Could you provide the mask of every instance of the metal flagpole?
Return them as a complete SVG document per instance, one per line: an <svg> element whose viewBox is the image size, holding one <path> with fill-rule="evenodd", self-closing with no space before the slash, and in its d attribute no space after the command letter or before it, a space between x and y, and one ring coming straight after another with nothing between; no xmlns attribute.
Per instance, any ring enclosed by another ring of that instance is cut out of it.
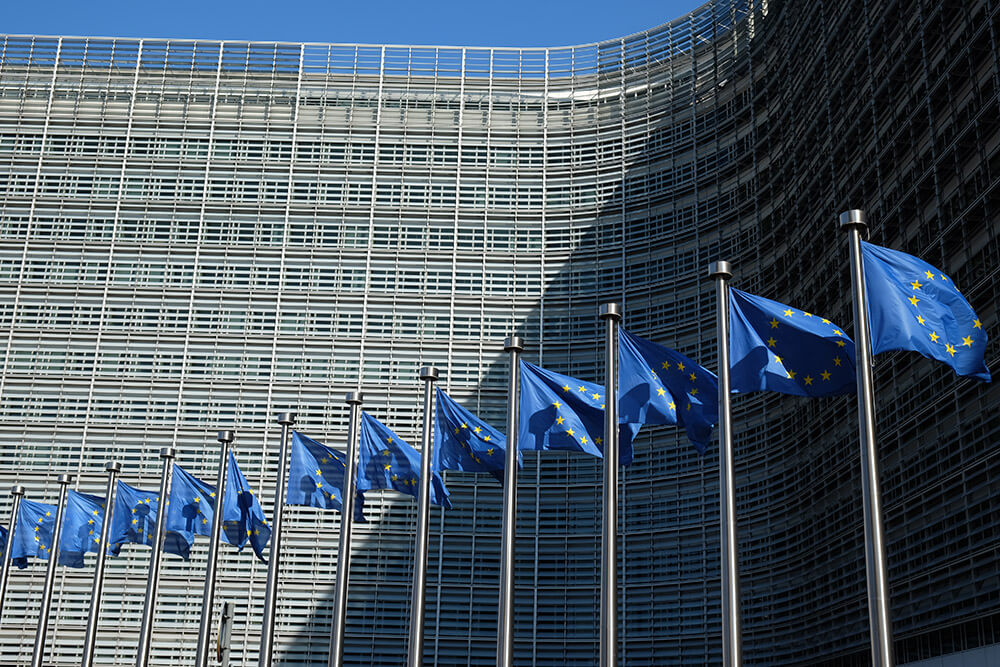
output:
<svg viewBox="0 0 1000 667"><path fill-rule="evenodd" d="M343 667L343 654L347 605L348 581L351 556L351 538L356 490L356 462L359 445L362 396L361 392L349 392L346 396L346 402L350 407L350 416L342 497L341 520L336 585L328 667Z"/></svg>
<svg viewBox="0 0 1000 667"><path fill-rule="evenodd" d="M210 535L208 559L199 631L196 660L196 667L208 667L211 650L211 631L218 556L223 518L229 452L234 438L234 432L230 430L218 431L217 439L220 444L220 459L216 482L216 495L214 507L212 527Z"/></svg>
<svg viewBox="0 0 1000 667"><path fill-rule="evenodd" d="M720 452L720 504L722 619L722 663L724 667L737 667L742 664L741 624L735 489L734 452L731 421L729 339L729 281L733 274L729 262L720 261L709 264L709 278L715 280L718 306L717 314L718 367L719 434Z"/></svg>
<svg viewBox="0 0 1000 667"><path fill-rule="evenodd" d="M281 551L281 536L290 451L291 428L295 420L295 412L280 413L276 419L281 426L281 439L278 468L271 527L271 545L269 555L262 624L261 639L258 666L263 667L271 667L272 661L274 628L275 624L278 579Z"/></svg>
<svg viewBox="0 0 1000 667"><path fill-rule="evenodd" d="M25 493L25 488L21 485L14 485L11 490L11 494L13 498L12 510L9 530L8 531L7 543L4 548L2 564L0 562L0 620L2 620L2 614L6 601L6 592L9 574L9 567L11 560L10 553L11 555L15 531L21 500Z"/></svg>
<svg viewBox="0 0 1000 667"><path fill-rule="evenodd" d="M155 533L151 554L139 641L136 657L136 667L148 667L151 644L152 624L153 624L164 538L166 530L166 519L175 450L171 447L161 448L159 455L163 461L158 500L158 513L156 518Z"/></svg>
<svg viewBox="0 0 1000 667"><path fill-rule="evenodd" d="M622 318L620 304L608 303L600 307L599 316L605 323L605 366L604 475L603 484L604 488L601 581L600 654L600 667L617 667L617 531L619 452L617 412L618 356L618 327Z"/></svg>
<svg viewBox="0 0 1000 667"><path fill-rule="evenodd" d="M881 505L878 462L875 441L874 395L867 299L864 283L864 269L861 254L861 232L867 229L865 213L861 210L850 210L840 214L840 227L848 232L852 281L857 374L864 524L868 603L873 667L893 667L894 663L889 591Z"/></svg>
<svg viewBox="0 0 1000 667"><path fill-rule="evenodd" d="M98 544L99 548L91 597L91 607L88 619L83 654L82 667L91 667L93 661L104 582L104 570L108 546L107 542L111 526L117 477L122 467L119 462L108 462L105 469L108 474L108 479L105 497L105 511Z"/></svg>
<svg viewBox="0 0 1000 667"><path fill-rule="evenodd" d="M424 618L426 587L427 556L429 537L429 519L433 437L433 407L434 385L439 376L438 368L428 366L421 368L419 372L420 379L425 382L422 442L421 453L421 474L416 525L415 560L410 617L408 660L408 667L420 667L422 663L424 640Z"/></svg>
<svg viewBox="0 0 1000 667"><path fill-rule="evenodd" d="M31 667L42 667L45 649L45 640L52 596L56 569L59 558L59 546L61 529L69 486L74 478L70 475L62 474L57 479L60 486L59 498L53 535L49 551L48 565L45 579L35 640Z"/></svg>
<svg viewBox="0 0 1000 667"><path fill-rule="evenodd" d="M514 578L518 461L518 441L520 374L519 357L524 348L523 340L517 336L505 338L504 349L510 356L510 369L508 389L507 434L505 459L501 556L501 571L497 647L497 667L512 667L514 644Z"/></svg>

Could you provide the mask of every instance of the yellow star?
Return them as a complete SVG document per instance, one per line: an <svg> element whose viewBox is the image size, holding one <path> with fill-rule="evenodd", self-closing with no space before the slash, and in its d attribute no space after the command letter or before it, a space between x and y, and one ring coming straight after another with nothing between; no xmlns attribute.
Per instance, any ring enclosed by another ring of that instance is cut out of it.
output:
<svg viewBox="0 0 1000 667"><path fill-rule="evenodd" d="M195 503L199 503L200 502L200 498L199 497L195 497L194 500Z"/></svg>
<svg viewBox="0 0 1000 667"><path fill-rule="evenodd" d="M391 463L386 463L388 464L384 464L384 469L386 470L390 470L391 468Z"/></svg>
<svg viewBox="0 0 1000 667"><path fill-rule="evenodd" d="M657 392L658 396L664 396L666 393L665 389L661 387L657 389Z"/></svg>
<svg viewBox="0 0 1000 667"><path fill-rule="evenodd" d="M925 274L929 280L934 280L934 276L933 272L929 271L926 271Z"/></svg>
<svg viewBox="0 0 1000 667"><path fill-rule="evenodd" d="M775 355L775 361L780 364L782 361L781 357L777 355Z"/></svg>
<svg viewBox="0 0 1000 667"><path fill-rule="evenodd" d="M918 315L917 317L918 323L922 325L924 324L926 320L922 316Z"/></svg>
<svg viewBox="0 0 1000 667"><path fill-rule="evenodd" d="M461 428L463 429L467 429L468 427L466 422L464 422L461 424Z"/></svg>
<svg viewBox="0 0 1000 667"><path fill-rule="evenodd" d="M794 379L797 372L793 370L789 369L788 369L787 373L787 377L791 379Z"/></svg>
<svg viewBox="0 0 1000 667"><path fill-rule="evenodd" d="M580 439L581 444L587 444L587 442L588 442L586 437L584 437Z"/></svg>
<svg viewBox="0 0 1000 667"><path fill-rule="evenodd" d="M771 328L777 328L779 323L778 322L775 318L771 318L773 319L770 322Z"/></svg>
<svg viewBox="0 0 1000 667"><path fill-rule="evenodd" d="M320 475L321 475L321 471L320 469L316 469L315 474Z"/></svg>
<svg viewBox="0 0 1000 667"><path fill-rule="evenodd" d="M932 332L928 335L935 344L940 336L935 332Z"/></svg>
<svg viewBox="0 0 1000 667"><path fill-rule="evenodd" d="M456 435L460 433L461 429L457 427L455 427L454 430L453 430Z"/></svg>
<svg viewBox="0 0 1000 667"><path fill-rule="evenodd" d="M670 362L668 361L663 361L661 365L663 369L668 370L669 370L670 366Z"/></svg>
<svg viewBox="0 0 1000 667"><path fill-rule="evenodd" d="M827 324L831 324L831 321L825 318L822 318L822 323Z"/></svg>
<svg viewBox="0 0 1000 667"><path fill-rule="evenodd" d="M567 385L564 385L563 388L564 392L568 392L570 389L571 388Z"/></svg>
<svg viewBox="0 0 1000 667"><path fill-rule="evenodd" d="M953 346L949 343L950 344L946 344L946 351L953 357L954 357L956 350L954 346Z"/></svg>
<svg viewBox="0 0 1000 667"><path fill-rule="evenodd" d="M592 399L597 400L601 399L600 398L600 394L596 393L592 394Z"/></svg>
<svg viewBox="0 0 1000 667"><path fill-rule="evenodd" d="M473 429L476 434L479 434L482 430L483 429L479 426L477 426Z"/></svg>
<svg viewBox="0 0 1000 667"><path fill-rule="evenodd" d="M690 375L689 373L689 378L693 383L696 379L696 377L695 373L691 373Z"/></svg>
<svg viewBox="0 0 1000 667"><path fill-rule="evenodd" d="M574 435L574 430L572 429L570 429L565 432L569 435L572 436Z"/></svg>
<svg viewBox="0 0 1000 667"><path fill-rule="evenodd" d="M963 346L967 346L971 347L973 343L972 337L968 336L967 337L963 337Z"/></svg>
<svg viewBox="0 0 1000 667"><path fill-rule="evenodd" d="M684 371L685 369L683 362L678 362L677 365L678 370L680 371Z"/></svg>
<svg viewBox="0 0 1000 667"><path fill-rule="evenodd" d="M770 347L774 347L776 343L776 338L775 340L772 336L771 338L769 338L767 342Z"/></svg>
<svg viewBox="0 0 1000 667"><path fill-rule="evenodd" d="M942 280L942 281L947 282L948 280L948 278L943 274L939 274Z"/></svg>
<svg viewBox="0 0 1000 667"><path fill-rule="evenodd" d="M699 390L696 388L695 388L691 390L690 395L695 396L693 395L697 395Z"/></svg>
<svg viewBox="0 0 1000 667"><path fill-rule="evenodd" d="M204 525L208 523L207 518L203 518L202 520L202 524Z"/></svg>
<svg viewBox="0 0 1000 667"><path fill-rule="evenodd" d="M846 345L846 343L847 342L838 340L836 342L839 347L845 347Z"/></svg>
<svg viewBox="0 0 1000 667"><path fill-rule="evenodd" d="M562 408L562 404L558 401L552 404L558 409Z"/></svg>
<svg viewBox="0 0 1000 667"><path fill-rule="evenodd" d="M671 401L668 405L671 410L676 410L676 407L675 402Z"/></svg>
<svg viewBox="0 0 1000 667"><path fill-rule="evenodd" d="M595 443L599 445L600 445L604 442L603 441L601 437L597 437L596 439L595 437Z"/></svg>
<svg viewBox="0 0 1000 667"><path fill-rule="evenodd" d="M318 489L322 488L322 483L320 482L316 482L316 488Z"/></svg>
<svg viewBox="0 0 1000 667"><path fill-rule="evenodd" d="M813 316L812 314L807 312L803 312L804 315L808 317L812 317Z"/></svg>
<svg viewBox="0 0 1000 667"><path fill-rule="evenodd" d="M324 464L327 463L329 459L326 457L323 458L319 461Z"/></svg>
<svg viewBox="0 0 1000 667"><path fill-rule="evenodd" d="M391 478L394 481L398 481L398 476L397 474L393 474Z"/></svg>
<svg viewBox="0 0 1000 667"><path fill-rule="evenodd" d="M974 321L974 328L978 329L982 328L982 326L980 320L976 319Z"/></svg>
<svg viewBox="0 0 1000 667"><path fill-rule="evenodd" d="M839 330L834 329L833 333L838 336L843 336L844 334Z"/></svg>
<svg viewBox="0 0 1000 667"><path fill-rule="evenodd" d="M492 456L494 452L494 448L489 448L487 451L487 455L490 456Z"/></svg>
<svg viewBox="0 0 1000 667"><path fill-rule="evenodd" d="M132 525L137 525L138 521L137 519L133 519L132 521Z"/></svg>
<svg viewBox="0 0 1000 667"><path fill-rule="evenodd" d="M489 441L491 436L489 435L487 435L482 439L487 442Z"/></svg>
<svg viewBox="0 0 1000 667"><path fill-rule="evenodd" d="M564 418L562 418L561 416L556 418L556 423L560 425L565 421Z"/></svg>
<svg viewBox="0 0 1000 667"><path fill-rule="evenodd" d="M209 496L214 498L216 496L215 492L210 492Z"/></svg>
<svg viewBox="0 0 1000 667"><path fill-rule="evenodd" d="M917 281L911 282L911 285L912 289L916 290L921 288L923 284L921 284L918 279Z"/></svg>
<svg viewBox="0 0 1000 667"><path fill-rule="evenodd" d="M824 370L821 374L823 380L825 381L829 381L831 374L828 370Z"/></svg>
<svg viewBox="0 0 1000 667"><path fill-rule="evenodd" d="M914 296L912 296L908 298L908 299L911 303L915 307L920 300Z"/></svg>
<svg viewBox="0 0 1000 667"><path fill-rule="evenodd" d="M812 385L813 381L812 377L807 375L804 379L805 385L808 385L806 386Z"/></svg>
<svg viewBox="0 0 1000 667"><path fill-rule="evenodd" d="M586 391L586 387L581 385L581 386L577 387L580 392L584 392Z"/></svg>
<svg viewBox="0 0 1000 667"><path fill-rule="evenodd" d="M793 315L793 311L790 309L786 309L784 312L784 316L789 317L790 317Z"/></svg>
<svg viewBox="0 0 1000 667"><path fill-rule="evenodd" d="M393 438L390 436L388 437L387 438L387 443L390 444L393 442Z"/></svg>

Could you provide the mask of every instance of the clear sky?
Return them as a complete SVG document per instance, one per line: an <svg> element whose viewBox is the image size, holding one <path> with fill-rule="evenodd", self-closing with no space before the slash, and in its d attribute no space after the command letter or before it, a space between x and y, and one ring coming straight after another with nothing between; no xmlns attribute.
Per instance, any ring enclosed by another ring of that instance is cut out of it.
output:
<svg viewBox="0 0 1000 667"><path fill-rule="evenodd" d="M671 20L703 4L702 0L509 0L497 3L472 0L431 0L405 2L401 0L9 0L2 3L1 33L89 36L155 37L325 42L500 46L556 46L595 42L637 32Z"/></svg>

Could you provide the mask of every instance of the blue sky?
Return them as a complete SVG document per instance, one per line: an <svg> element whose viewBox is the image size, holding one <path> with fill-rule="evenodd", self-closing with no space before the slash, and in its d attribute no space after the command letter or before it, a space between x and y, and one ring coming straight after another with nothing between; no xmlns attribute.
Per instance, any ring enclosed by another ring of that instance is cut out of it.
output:
<svg viewBox="0 0 1000 667"><path fill-rule="evenodd" d="M11 0L5 4L0 32L11 34L192 38L254 40L498 46L555 46L595 42L635 32L672 20L703 3L699 0L508 0L503 3L449 0L429 0L422 2L363 0L223 0L53 0Z"/></svg>

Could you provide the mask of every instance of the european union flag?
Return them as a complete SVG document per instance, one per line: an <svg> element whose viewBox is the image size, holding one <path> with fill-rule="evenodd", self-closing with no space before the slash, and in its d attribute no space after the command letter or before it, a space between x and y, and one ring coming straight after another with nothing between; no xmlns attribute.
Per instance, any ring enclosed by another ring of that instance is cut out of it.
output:
<svg viewBox="0 0 1000 667"><path fill-rule="evenodd" d="M346 467L346 458L344 454L298 432L293 430L288 483L286 494L286 504L315 507L342 511L344 478ZM366 522L363 512L363 494L357 492L354 507L354 522Z"/></svg>
<svg viewBox="0 0 1000 667"><path fill-rule="evenodd" d="M221 539L241 550L249 540L257 556L263 560L262 551L271 533L258 502L253 495L235 461L235 456L229 452L226 491L223 506L223 525ZM173 480L167 510L167 530L198 535L209 536L217 500L215 487L206 483L191 474L175 463Z"/></svg>
<svg viewBox="0 0 1000 667"><path fill-rule="evenodd" d="M522 450L563 450L583 452L598 457L603 457L604 414L605 404L604 387L550 371L521 360L521 384L519 438L518 447ZM620 452L618 460L622 466L633 462L632 441L641 425L628 423L619 425Z"/></svg>
<svg viewBox="0 0 1000 667"><path fill-rule="evenodd" d="M109 538L109 551L114 555L119 555L123 544L139 544L151 547L155 538L159 501L159 497L157 493L137 489L119 480L117 484ZM181 533L174 531L165 531L163 549L167 553L175 554L186 560L189 559L191 545L193 541L193 533Z"/></svg>
<svg viewBox="0 0 1000 667"><path fill-rule="evenodd" d="M715 375L679 352L644 339L619 328L619 421L623 423L646 424L682 425L699 453L704 454L711 437L713 428L718 419L718 382Z"/></svg>
<svg viewBox="0 0 1000 667"><path fill-rule="evenodd" d="M105 513L106 499L97 496L80 493L70 488L67 496L60 541L60 565L79 568L84 567L84 554L88 552L97 552L100 548L100 535Z"/></svg>
<svg viewBox="0 0 1000 667"><path fill-rule="evenodd" d="M463 407L438 387L436 393L434 456L433 470L456 470L472 472L488 472L502 483L504 474L506 439L504 435ZM518 468L522 467L522 455L518 451Z"/></svg>
<svg viewBox="0 0 1000 667"><path fill-rule="evenodd" d="M948 276L922 260L907 254L861 241L873 354L896 350L911 350L949 365L959 375L990 381L991 376L985 362L986 334L977 315Z"/></svg>
<svg viewBox="0 0 1000 667"><path fill-rule="evenodd" d="M394 489L402 493L417 497L421 471L421 454L383 424L366 412L361 413L358 489L362 491L373 489ZM451 508L448 491L438 473L432 471L430 490L431 502L447 509Z"/></svg>
<svg viewBox="0 0 1000 667"><path fill-rule="evenodd" d="M22 569L27 567L27 558L32 557L48 559L51 548L54 532L57 509L55 505L48 504L22 499L15 524L14 537L12 541L10 558L17 567Z"/></svg>
<svg viewBox="0 0 1000 667"><path fill-rule="evenodd" d="M854 344L841 327L827 319L769 299L730 288L730 379L732 393L746 393L764 390L809 397L856 393L855 357Z"/></svg>

